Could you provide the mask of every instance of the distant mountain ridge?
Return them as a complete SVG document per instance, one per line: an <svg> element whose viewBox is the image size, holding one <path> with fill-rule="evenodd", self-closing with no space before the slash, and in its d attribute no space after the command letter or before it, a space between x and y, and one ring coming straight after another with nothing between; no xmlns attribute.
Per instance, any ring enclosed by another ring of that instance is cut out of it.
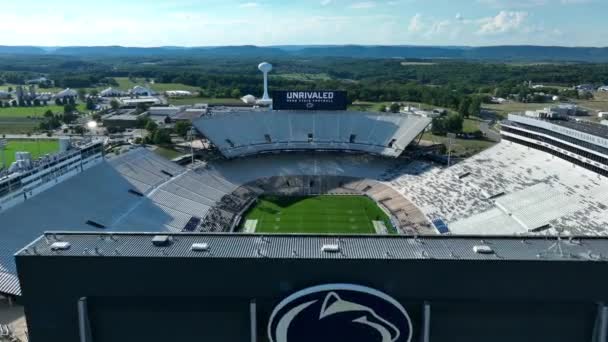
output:
<svg viewBox="0 0 608 342"><path fill-rule="evenodd" d="M608 48L583 47L535 46L530 45L508 46L471 47L461 46L399 46L377 45L305 45L261 46L245 45L243 46L186 47L173 46L144 48L140 47L106 46L79 46L57 47L52 48L31 46L0 46L0 55L63 55L68 56L137 57L169 56L250 57L340 57L367 58L401 58L434 59L486 60L497 61L520 61L539 62L543 61L602 62L608 62Z"/></svg>

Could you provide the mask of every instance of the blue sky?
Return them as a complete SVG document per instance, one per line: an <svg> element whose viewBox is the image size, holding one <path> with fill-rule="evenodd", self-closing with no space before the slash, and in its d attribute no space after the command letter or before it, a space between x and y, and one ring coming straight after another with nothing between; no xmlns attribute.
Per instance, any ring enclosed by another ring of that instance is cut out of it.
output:
<svg viewBox="0 0 608 342"><path fill-rule="evenodd" d="M31 0L3 2L0 12L0 30L5 33L0 40L0 45L41 45L46 46L69 45L179 46L313 44L401 44L424 45L472 45L529 44L575 46L608 46L607 0L350 0L114 0L94 1L72 0Z"/></svg>

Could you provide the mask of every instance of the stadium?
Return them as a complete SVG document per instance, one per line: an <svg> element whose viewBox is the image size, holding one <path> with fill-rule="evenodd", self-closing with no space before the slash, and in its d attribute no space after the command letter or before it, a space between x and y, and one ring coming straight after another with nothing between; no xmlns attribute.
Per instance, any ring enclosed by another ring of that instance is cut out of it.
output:
<svg viewBox="0 0 608 342"><path fill-rule="evenodd" d="M370 283L386 291L402 281L405 270L388 260L396 259L415 264L421 260L442 273L453 264L469 274L488 271L486 263L470 267L454 260L476 260L488 252L493 262L504 259L526 263L526 270L539 272L534 260L558 249L560 256L544 261L555 266L577 260L605 266L605 240L591 238L608 234L608 143L602 130L594 135L572 123L569 131L550 132L553 125L530 137L533 125L547 123L539 119L517 123L516 116L502 123L504 140L485 151L449 167L418 157L416 142L432 122L429 117L406 113L371 113L342 110L323 110L324 103L315 103L308 99L304 109L267 108L216 108L193 124L207 138L220 158L181 166L138 146L118 155L104 154L101 141L65 145L59 155L35 161L22 154L12 169L0 179L0 293L13 297L25 296L31 330L43 342L46 336L77 341L77 329L56 330L87 310L75 312L77 298L92 296L93 307L102 299L134 294L124 289L97 288L87 295L85 277L57 271L54 299L44 299L47 293L40 276L53 277L28 261L39 258L50 261L47 270L77 267L80 258L104 258L110 262L138 259L147 271L142 279L129 279L130 286L139 287L158 270L169 268L163 260L188 254L179 248L207 251L212 239L222 246L212 251L219 259L242 260L272 273L276 260L293 259L295 270L310 272L315 261L335 252L343 260L364 259L361 267L374 277L331 276L340 267L354 268L350 262L325 264L311 280L286 281L284 288L255 292L259 279L252 282L251 297L269 298L320 281ZM589 298L571 298L586 303L577 310L585 315L576 331L592 336L589 321L595 322L595 292L588 292ZM448 307L450 300L463 300L471 311L492 312L488 307L508 300L503 294L489 294L481 307L462 294L437 304ZM200 281L210 294L229 296L213 281L178 276L172 271L158 283ZM181 270L189 275L208 266L216 272L223 266L212 258L191 258ZM45 308L46 303L60 310L55 329L41 326ZM112 279L122 279L127 272L119 266L110 267L102 261L98 268ZM416 299L422 317L427 300L441 297L442 288ZM591 236L586 240L570 239L571 254L562 251L561 236ZM542 307L542 302L511 309L513 315ZM399 254L418 244L430 247L415 247L415 256ZM188 247L171 247L175 241L188 241ZM516 269L509 268L509 274L524 282ZM63 293L66 283L80 290ZM549 300L559 301L560 285ZM584 270L584 277L592 277L593 266ZM272 241L281 241L283 247L269 247ZM433 258L443 260L442 266L434 266ZM553 314L564 320L567 314L560 311ZM104 325L106 315L94 313ZM184 296L197 296L190 287ZM239 325L251 319L238 316ZM151 231L155 247L148 247ZM537 275L549 279L550 271ZM71 307L58 303L63 297ZM15 252L21 261L17 271ZM305 263L299 257L309 252ZM559 237L542 239L534 235ZM467 280L474 289L476 280ZM117 340L106 336L97 340ZM522 291L518 300L528 296ZM314 234L308 237L293 234Z"/></svg>

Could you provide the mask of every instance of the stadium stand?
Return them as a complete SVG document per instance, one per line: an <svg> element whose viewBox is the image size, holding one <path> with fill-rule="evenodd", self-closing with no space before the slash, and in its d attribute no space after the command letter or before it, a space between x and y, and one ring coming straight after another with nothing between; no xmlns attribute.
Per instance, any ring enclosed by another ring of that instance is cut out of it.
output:
<svg viewBox="0 0 608 342"><path fill-rule="evenodd" d="M511 142L505 141L448 169L420 167L419 174L404 173L390 183L419 208L432 220L441 218L445 220L453 234L525 234L529 233L587 235L604 235L608 233L608 181L605 177L547 153ZM463 173L470 175L462 178Z"/></svg>
<svg viewBox="0 0 608 342"><path fill-rule="evenodd" d="M18 296L20 292L13 257L14 253L44 231L59 229L70 231L92 231L225 232L232 231L245 211L258 196L264 193L299 194L364 194L378 202L392 217L402 234L437 234L440 230L430 222L441 218L447 228L442 233L495 235L516 234L608 235L608 182L605 177L547 153L503 140L494 147L449 168L441 168L429 162L377 157L369 154L357 154L304 152L296 154L261 154L235 160L219 160L188 169L168 161L145 149L139 148L107 160L0 214L0 292Z"/></svg>
<svg viewBox="0 0 608 342"><path fill-rule="evenodd" d="M217 111L212 115L204 116L193 124L216 145L223 154L229 158L255 154L263 152L287 150L327 150L356 151L393 157L399 156L403 151L430 123L430 118L408 114L380 114L357 112L340 113L332 112L262 111Z"/></svg>

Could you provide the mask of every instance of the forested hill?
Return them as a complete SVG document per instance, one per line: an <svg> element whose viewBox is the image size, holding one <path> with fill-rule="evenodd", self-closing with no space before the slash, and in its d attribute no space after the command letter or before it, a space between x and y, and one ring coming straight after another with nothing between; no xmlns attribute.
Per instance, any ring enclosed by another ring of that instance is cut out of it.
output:
<svg viewBox="0 0 608 342"><path fill-rule="evenodd" d="M279 46L269 47L247 46L198 47L191 48L179 47L162 47L144 48L113 46L69 47L44 48L32 46L0 46L0 55L54 55L77 56L112 56L116 57L125 56L211 56L272 57L344 57L367 58L404 58L478 60L501 61L546 62L608 62L608 48L571 47L527 46L460 47L406 46L362 46L358 45L328 46Z"/></svg>

